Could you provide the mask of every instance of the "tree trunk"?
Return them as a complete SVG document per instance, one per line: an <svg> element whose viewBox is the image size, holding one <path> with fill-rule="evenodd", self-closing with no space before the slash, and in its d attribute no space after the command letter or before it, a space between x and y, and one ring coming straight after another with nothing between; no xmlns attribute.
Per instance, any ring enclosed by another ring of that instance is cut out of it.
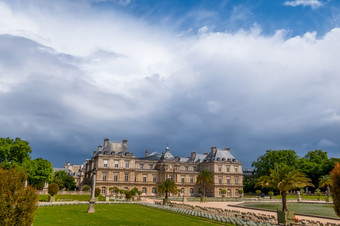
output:
<svg viewBox="0 0 340 226"><path fill-rule="evenodd" d="M330 188L328 184L327 187L327 195L326 202L327 202L331 201L329 200L330 192Z"/></svg>
<svg viewBox="0 0 340 226"><path fill-rule="evenodd" d="M168 192L165 192L165 199L168 199Z"/></svg>
<svg viewBox="0 0 340 226"><path fill-rule="evenodd" d="M288 211L287 202L287 197L286 199L287 192L286 191L282 191L281 193L282 197L282 211Z"/></svg>

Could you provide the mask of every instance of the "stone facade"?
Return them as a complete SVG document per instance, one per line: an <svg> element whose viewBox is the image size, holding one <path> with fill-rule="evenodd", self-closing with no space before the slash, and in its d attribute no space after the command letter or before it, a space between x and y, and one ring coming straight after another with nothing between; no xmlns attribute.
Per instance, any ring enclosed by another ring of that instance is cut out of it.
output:
<svg viewBox="0 0 340 226"><path fill-rule="evenodd" d="M149 154L147 150L143 158L137 158L134 154L127 149L127 139L120 142L111 142L106 138L104 141L104 146L99 146L97 151L94 151L91 159L87 160L80 171L80 177L81 185L86 184L90 185L95 167L97 168L97 172L96 187L100 188L103 195L109 194L109 188L114 187L121 189L130 190L135 187L142 192L142 196L156 196L156 190L158 183L170 178L176 182L177 188L181 190L181 196L199 196L200 185L196 184L198 174L204 169L208 170L212 173L214 180L214 184L207 192L207 196L214 197L222 197L222 189L227 191L226 197L239 197L238 190L243 190L242 163L236 160L231 154L229 148L223 149L219 149L212 147L210 153L198 154L192 152L190 157L175 157L171 154L168 145L162 154L155 152Z"/></svg>

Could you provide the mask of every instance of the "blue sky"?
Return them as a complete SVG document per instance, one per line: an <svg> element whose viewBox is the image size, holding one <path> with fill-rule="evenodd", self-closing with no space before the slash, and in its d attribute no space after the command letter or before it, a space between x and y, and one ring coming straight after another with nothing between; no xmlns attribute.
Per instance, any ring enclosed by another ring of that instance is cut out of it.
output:
<svg viewBox="0 0 340 226"><path fill-rule="evenodd" d="M145 150L162 152L168 142L173 155L189 156L191 151L201 153L209 151L212 145L221 148L230 147L233 155L249 167L254 160L268 149L293 149L301 156L312 150L321 149L328 152L330 157L339 157L340 135L340 80L338 60L340 56L340 2L334 0L192 1L110 0L72 0L48 1L38 0L18 1L0 1L0 137L19 137L29 141L33 149L33 158L41 157L49 160L58 168L68 161L80 165L106 137L117 141L128 139L128 148L138 156L142 156Z"/></svg>

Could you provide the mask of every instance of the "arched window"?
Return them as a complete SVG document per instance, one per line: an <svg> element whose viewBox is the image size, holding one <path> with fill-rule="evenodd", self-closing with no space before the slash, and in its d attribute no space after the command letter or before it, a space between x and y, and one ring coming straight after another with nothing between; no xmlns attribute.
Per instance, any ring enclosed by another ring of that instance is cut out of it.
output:
<svg viewBox="0 0 340 226"><path fill-rule="evenodd" d="M157 191L155 187L153 188L152 189L152 194L156 194Z"/></svg>
<svg viewBox="0 0 340 226"><path fill-rule="evenodd" d="M101 192L102 194L106 194L106 187L102 187Z"/></svg>
<svg viewBox="0 0 340 226"><path fill-rule="evenodd" d="M147 189L148 188L144 187L142 189L142 194L145 195L147 191Z"/></svg>
<svg viewBox="0 0 340 226"><path fill-rule="evenodd" d="M222 189L219 189L219 196L223 195L222 194Z"/></svg>
<svg viewBox="0 0 340 226"><path fill-rule="evenodd" d="M181 194L183 195L185 193L185 189L183 188L181 188Z"/></svg>
<svg viewBox="0 0 340 226"><path fill-rule="evenodd" d="M192 188L190 188L190 194L191 196L194 195L194 189Z"/></svg>
<svg viewBox="0 0 340 226"><path fill-rule="evenodd" d="M231 195L231 190L229 188L227 191L227 196L230 197Z"/></svg>

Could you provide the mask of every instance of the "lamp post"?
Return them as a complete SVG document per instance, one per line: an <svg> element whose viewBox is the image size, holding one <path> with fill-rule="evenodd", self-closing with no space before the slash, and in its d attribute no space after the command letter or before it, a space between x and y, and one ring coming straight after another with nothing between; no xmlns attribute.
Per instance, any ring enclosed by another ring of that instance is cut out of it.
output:
<svg viewBox="0 0 340 226"><path fill-rule="evenodd" d="M97 170L97 166L96 163L93 171L92 186L91 194L91 198L89 202L88 214L89 213L94 213L95 211L94 204L95 206L95 192L96 176Z"/></svg>

